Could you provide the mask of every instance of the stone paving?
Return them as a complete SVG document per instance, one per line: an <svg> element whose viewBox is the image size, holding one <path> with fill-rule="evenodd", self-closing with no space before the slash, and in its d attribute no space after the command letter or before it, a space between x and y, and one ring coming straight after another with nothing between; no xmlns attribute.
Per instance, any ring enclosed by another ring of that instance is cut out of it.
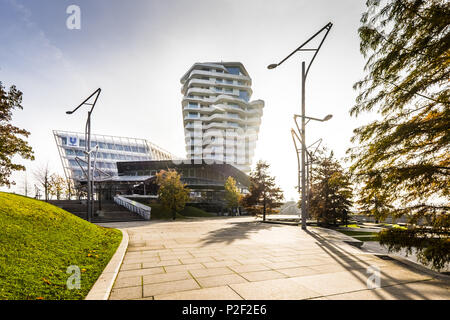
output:
<svg viewBox="0 0 450 320"><path fill-rule="evenodd" d="M445 279L435 279L433 274L421 272L395 260L385 260L345 243L335 236L330 238L328 231L318 228L311 228L307 233L298 227L257 222L253 217L197 219L171 222L152 222L108 225L115 227L125 227L130 237L129 246L109 299L181 299L185 300L206 299L220 300L321 299L450 299L449 281ZM367 269L380 271L380 288L369 289L367 281L372 274Z"/></svg>

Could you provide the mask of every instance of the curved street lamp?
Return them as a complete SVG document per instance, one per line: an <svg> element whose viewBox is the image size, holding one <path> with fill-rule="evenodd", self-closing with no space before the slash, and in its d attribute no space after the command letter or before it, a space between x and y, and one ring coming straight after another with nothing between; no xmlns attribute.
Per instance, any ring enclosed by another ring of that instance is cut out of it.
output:
<svg viewBox="0 0 450 320"><path fill-rule="evenodd" d="M314 55L309 63L307 68L305 68L305 61L302 62L302 102L301 115L302 121L300 133L302 145L301 160L302 158L301 179L301 207L302 225L302 229L306 230L306 220L307 216L306 207L306 189L305 191L306 179L305 171L306 169L306 152L305 131L306 119L312 120L325 121L331 119L331 115L326 116L324 119L320 119L308 117L305 116L305 83L309 70L330 30L332 26L331 21L322 28L297 48L286 57L278 63L271 64L266 67L269 69L275 69L283 63L298 51L313 51ZM320 43L317 48L302 48L318 35L326 30L326 31Z"/></svg>
<svg viewBox="0 0 450 320"><path fill-rule="evenodd" d="M91 178L91 149L90 151L91 145L91 115L99 96L101 92L101 88L99 88L95 91L79 105L75 109L71 111L66 111L66 114L72 114L78 110L81 106L90 104L91 108L88 112L88 116L85 127L85 153L87 156L87 215L87 219L90 223L93 215L92 213L94 206L93 188ZM86 103L95 95L96 95L93 103Z"/></svg>

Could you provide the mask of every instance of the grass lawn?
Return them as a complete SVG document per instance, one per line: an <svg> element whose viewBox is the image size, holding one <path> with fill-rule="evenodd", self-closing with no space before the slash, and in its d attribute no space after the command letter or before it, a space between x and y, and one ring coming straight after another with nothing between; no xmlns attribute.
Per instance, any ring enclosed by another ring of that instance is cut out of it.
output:
<svg viewBox="0 0 450 320"><path fill-rule="evenodd" d="M103 270L116 250L123 236L119 230L100 227L79 218L74 215L47 203L22 196L0 192L0 299L18 299L22 300L35 299L65 299L76 300L84 298ZM72 273L66 273L68 267L74 265L81 269L81 289L68 289L66 283Z"/></svg>
<svg viewBox="0 0 450 320"><path fill-rule="evenodd" d="M165 208L160 204L150 204L151 208L151 220L163 220L172 219L173 213L169 210ZM183 219L186 217L211 217L216 215L209 213L197 208L189 206L186 206L180 213L176 215L176 219Z"/></svg>
<svg viewBox="0 0 450 320"><path fill-rule="evenodd" d="M338 231L342 233L352 237L358 240L363 241L378 241L378 234L375 232L371 232L355 231L337 230Z"/></svg>
<svg viewBox="0 0 450 320"><path fill-rule="evenodd" d="M185 206L185 208L179 213L183 216L188 217L212 217L217 216L211 213L210 213L198 208L190 206Z"/></svg>
<svg viewBox="0 0 450 320"><path fill-rule="evenodd" d="M361 227L356 224L349 224L347 225L340 225L340 227L355 228L359 228Z"/></svg>

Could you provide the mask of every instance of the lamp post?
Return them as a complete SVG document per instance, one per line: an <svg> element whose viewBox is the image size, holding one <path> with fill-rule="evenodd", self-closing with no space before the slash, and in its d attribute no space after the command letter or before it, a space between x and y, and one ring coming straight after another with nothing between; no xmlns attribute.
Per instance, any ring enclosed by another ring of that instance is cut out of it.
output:
<svg viewBox="0 0 450 320"><path fill-rule="evenodd" d="M87 158L87 175L86 173L87 179L87 219L90 223L93 215L92 213L94 205L93 189L91 177L91 149L90 151L91 143L91 115L100 94L101 89L99 88L87 98L79 105L75 109L71 111L66 111L66 114L72 114L78 110L81 106L90 104L91 108L88 112L88 116L85 127L85 151ZM94 96L95 94L95 99L93 103L86 103Z"/></svg>
<svg viewBox="0 0 450 320"><path fill-rule="evenodd" d="M271 64L266 68L270 69L274 69L279 66L285 61L290 58L293 54L299 51L313 51L314 54L307 68L306 69L305 61L302 61L302 72L301 76L302 82L302 93L301 118L301 128L300 133L302 145L301 160L302 165L301 166L301 205L302 225L302 229L306 230L306 220L307 216L306 209L306 192L305 188L306 182L306 177L305 173L306 169L306 152L305 131L305 127L306 123L305 121L308 117L305 116L305 84L308 73L311 66L315 58L330 30L332 26L331 21L322 28L280 62L276 64ZM324 30L326 31L318 47L310 49L308 48L302 48L307 44ZM310 120L315 119L309 117Z"/></svg>

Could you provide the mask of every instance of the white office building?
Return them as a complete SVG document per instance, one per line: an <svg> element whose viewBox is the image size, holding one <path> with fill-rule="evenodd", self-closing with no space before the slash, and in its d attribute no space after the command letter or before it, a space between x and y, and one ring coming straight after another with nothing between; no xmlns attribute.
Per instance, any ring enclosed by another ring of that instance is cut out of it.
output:
<svg viewBox="0 0 450 320"><path fill-rule="evenodd" d="M241 62L212 62L210 63L195 63L185 74L181 79L183 97L182 102L183 121L185 133L187 158L191 160L205 161L211 163L228 163L245 172L249 173L252 162L263 112L264 101L260 100L250 101L252 94L251 84L252 80Z"/></svg>
<svg viewBox="0 0 450 320"><path fill-rule="evenodd" d="M117 162L127 161L171 160L175 158L171 153L159 147L147 140L142 139L122 137L93 134L91 136L92 161L95 165L96 171L95 175L117 176ZM84 133L62 131L54 130L53 133L62 163L66 178L71 179L75 182L86 179L87 164L85 151L86 147L86 138Z"/></svg>

